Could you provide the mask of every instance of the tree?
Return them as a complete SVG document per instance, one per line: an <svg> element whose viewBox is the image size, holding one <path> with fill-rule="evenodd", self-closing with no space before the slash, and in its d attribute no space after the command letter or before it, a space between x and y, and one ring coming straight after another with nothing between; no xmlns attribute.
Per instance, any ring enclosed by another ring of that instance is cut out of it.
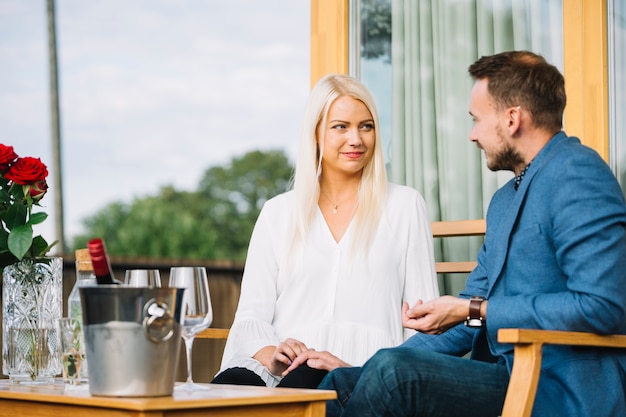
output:
<svg viewBox="0 0 626 417"><path fill-rule="evenodd" d="M361 8L361 19L362 31L361 54L366 59L375 59L381 57L387 62L391 62L391 41L392 27L391 4L391 0L363 0Z"/></svg>
<svg viewBox="0 0 626 417"><path fill-rule="evenodd" d="M244 260L252 229L264 201L286 190L292 173L292 168L283 151L252 151L239 158L233 158L228 165L208 168L195 192L176 191L172 186L163 187L158 195L135 199L130 205L119 202L111 203L84 222L86 233L74 239L74 248L85 247L89 238L95 236L103 237L107 245L108 252L112 255L197 259L221 259Z"/></svg>
<svg viewBox="0 0 626 417"><path fill-rule="evenodd" d="M201 194L205 194L209 200L215 202L215 206L211 207L216 228L220 231L220 235L229 235L232 239L225 240L222 244L228 248L222 248L234 255L239 255L234 259L244 259L247 246L254 224L265 201L274 196L287 190L292 173L292 169L286 156L282 151L252 151L239 158L233 159L230 164L224 167L216 167L208 169L200 182L198 190Z"/></svg>

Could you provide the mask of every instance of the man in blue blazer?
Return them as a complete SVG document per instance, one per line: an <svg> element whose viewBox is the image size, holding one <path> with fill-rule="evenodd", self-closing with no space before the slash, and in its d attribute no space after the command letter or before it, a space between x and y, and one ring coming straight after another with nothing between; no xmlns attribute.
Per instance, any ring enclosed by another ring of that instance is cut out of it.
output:
<svg viewBox="0 0 626 417"><path fill-rule="evenodd" d="M621 189L607 165L595 152L561 131L563 112L566 101L563 77L558 70L538 55L525 51L513 51L482 57L468 68L475 82L470 99L470 113L475 122L469 138L483 151L490 170L512 170L516 177L496 192L488 208L485 241L478 256L478 265L468 278L465 289L460 297L444 296L432 301L403 308L404 326L421 331L399 347L380 351L361 368L340 368L330 373L319 387L338 390L338 400L328 403L328 416L498 416L501 412L513 362L513 345L497 343L497 331L501 328L526 328L626 334L626 207ZM626 352L611 349L546 346L533 416L626 416ZM472 350L471 360L458 357Z"/></svg>

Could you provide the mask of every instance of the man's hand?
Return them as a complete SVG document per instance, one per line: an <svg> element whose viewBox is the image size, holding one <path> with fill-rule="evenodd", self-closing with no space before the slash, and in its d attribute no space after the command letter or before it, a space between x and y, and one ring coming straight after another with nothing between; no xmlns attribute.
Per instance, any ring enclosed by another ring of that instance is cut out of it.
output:
<svg viewBox="0 0 626 417"><path fill-rule="evenodd" d="M300 354L293 362L282 374L283 377L296 368L305 363L312 368L330 371L336 368L343 367L349 367L350 365L330 353L326 351L315 351L314 348Z"/></svg>
<svg viewBox="0 0 626 417"><path fill-rule="evenodd" d="M463 321L467 318L469 311L469 300L450 296L443 296L425 303L421 299L410 309L407 303L403 304L402 315L403 327L410 328L428 334L440 334L452 327Z"/></svg>

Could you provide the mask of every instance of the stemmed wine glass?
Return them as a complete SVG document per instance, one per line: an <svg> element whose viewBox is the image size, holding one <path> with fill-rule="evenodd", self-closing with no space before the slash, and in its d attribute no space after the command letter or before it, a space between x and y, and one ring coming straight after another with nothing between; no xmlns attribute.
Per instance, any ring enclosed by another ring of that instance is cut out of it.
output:
<svg viewBox="0 0 626 417"><path fill-rule="evenodd" d="M125 275L125 285L132 287L140 287L157 288L161 287L160 273L158 269L134 269L130 270L126 270Z"/></svg>
<svg viewBox="0 0 626 417"><path fill-rule="evenodd" d="M184 340L186 349L187 369L187 379L185 384L176 386L175 389L189 391L209 388L194 383L192 377L192 348L195 337L199 332L209 327L212 321L212 309L206 271L205 267L172 267L170 270L169 287L185 288L183 299L182 314L182 336Z"/></svg>

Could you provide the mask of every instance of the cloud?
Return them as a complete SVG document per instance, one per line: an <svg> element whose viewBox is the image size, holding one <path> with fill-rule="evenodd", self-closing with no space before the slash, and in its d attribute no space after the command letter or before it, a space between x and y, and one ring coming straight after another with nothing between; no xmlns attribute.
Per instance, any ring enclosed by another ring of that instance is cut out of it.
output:
<svg viewBox="0 0 626 417"><path fill-rule="evenodd" d="M164 184L186 189L194 188L203 173L209 166L223 163L250 150L283 148L291 156L295 155L306 98L309 90L309 2L288 0L169 1L161 0L109 0L105 2L86 2L78 0L57 0L57 24L62 140L62 168L65 209L66 239L81 231L81 220L113 201L129 202L135 197L154 193ZM0 66L0 124L4 133L1 142L14 145L19 155L40 157L49 165L52 177L54 169L51 153L45 14L45 4L16 0L0 0L0 52L9 62ZM53 188L45 203L53 206ZM49 241L55 232L44 232ZM44 227L52 228L51 218Z"/></svg>

